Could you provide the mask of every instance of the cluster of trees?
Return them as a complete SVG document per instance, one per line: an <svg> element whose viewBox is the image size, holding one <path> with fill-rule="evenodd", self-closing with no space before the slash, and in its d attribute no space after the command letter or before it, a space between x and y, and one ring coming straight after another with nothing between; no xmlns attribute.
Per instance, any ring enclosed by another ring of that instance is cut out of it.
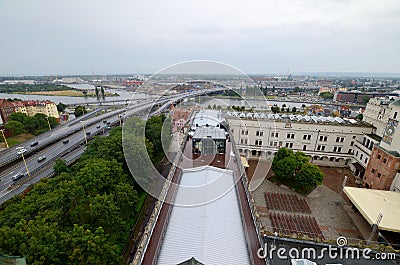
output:
<svg viewBox="0 0 400 265"><path fill-rule="evenodd" d="M207 109L208 107L208 109L219 110L222 108L219 104L218 106L215 104L211 105L213 106L209 105L208 105Z"/></svg>
<svg viewBox="0 0 400 265"><path fill-rule="evenodd" d="M297 191L301 193L307 193L312 190L318 185L322 183L324 177L323 173L319 167L309 162L309 158L302 152L298 152L294 153L291 149L284 148L280 148L274 158L272 164L272 169L275 175L275 180L279 182L289 186L293 188Z"/></svg>
<svg viewBox="0 0 400 265"><path fill-rule="evenodd" d="M57 103L57 108L58 112L62 112L68 107L66 105L61 102L60 101L58 105Z"/></svg>
<svg viewBox="0 0 400 265"><path fill-rule="evenodd" d="M328 99L332 99L334 98L334 94L330 92L321 92L319 95L320 97L326 100Z"/></svg>
<svg viewBox="0 0 400 265"><path fill-rule="evenodd" d="M271 111L274 113L281 113L279 112L286 113L284 112L289 113L295 113L297 112L297 108L293 106L291 110L289 107L286 107L286 104L283 104L281 108L275 104L275 105L271 107Z"/></svg>
<svg viewBox="0 0 400 265"><path fill-rule="evenodd" d="M85 107L83 106L77 106L74 111L75 118L76 117L78 117L84 115L86 112L87 114L87 111Z"/></svg>
<svg viewBox="0 0 400 265"><path fill-rule="evenodd" d="M48 117L44 114L38 113L33 116L28 116L23 113L17 112L11 114L8 118L8 122L4 126L7 131L12 135L10 136L15 136L24 133L30 133L36 135L38 135L44 132L49 130L49 123L52 129L58 125L58 120L53 117Z"/></svg>
<svg viewBox="0 0 400 265"><path fill-rule="evenodd" d="M0 253L8 255L17 255L26 256L28 264L122 264L122 253L128 240L129 232L136 219L146 194L142 191L135 189L133 179L130 175L124 159L121 140L122 136L122 128L114 128L108 137L97 137L90 143L81 159L71 167L66 166L65 162L61 160L56 161L55 168L56 176L50 179L45 179L25 191L23 195L15 197L2 205L0 209L0 238L5 239L0 241Z"/></svg>
<svg viewBox="0 0 400 265"><path fill-rule="evenodd" d="M26 84L6 84L0 86L0 93L5 93L24 92L28 91L31 92L52 91L71 90L71 88L64 85L56 84L32 84L34 85Z"/></svg>

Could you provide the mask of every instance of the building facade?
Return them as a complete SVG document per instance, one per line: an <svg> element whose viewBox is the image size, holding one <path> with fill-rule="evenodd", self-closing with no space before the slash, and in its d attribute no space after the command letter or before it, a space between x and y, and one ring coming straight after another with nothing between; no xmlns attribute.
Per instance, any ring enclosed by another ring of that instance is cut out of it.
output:
<svg viewBox="0 0 400 265"><path fill-rule="evenodd" d="M2 119L3 123L7 123L8 119L8 118L11 114L15 112L15 108L14 107L10 102L5 99L0 99L0 115Z"/></svg>
<svg viewBox="0 0 400 265"><path fill-rule="evenodd" d="M45 115L49 117L53 117L59 119L59 114L57 109L57 105L53 102L49 101L28 100L24 101L21 101L11 102L14 107L16 112L20 112L25 114L28 116L33 116L36 114L40 113Z"/></svg>
<svg viewBox="0 0 400 265"><path fill-rule="evenodd" d="M365 174L363 178L363 183L365 187L375 189L389 190L398 191L399 176L398 172L400 169L400 129L398 125L400 120L400 101L399 100L390 103L385 109L386 124L382 131L382 137L380 142L374 145L370 156L370 160L367 166ZM384 121L378 121L377 124L381 123Z"/></svg>
<svg viewBox="0 0 400 265"><path fill-rule="evenodd" d="M270 114L263 118L240 117L241 114L228 113L226 117L231 131L240 153L248 158L266 158L273 157L280 147L284 147L289 148L295 151L301 151L307 154L313 163L318 165L337 166L348 166L355 162L354 155L356 142L362 142L364 135L373 133L374 128L366 123L351 120L347 121L339 118L333 118L329 120L314 116L312 120L309 116L294 115L284 118L276 114ZM318 120L320 119L325 120L325 122Z"/></svg>

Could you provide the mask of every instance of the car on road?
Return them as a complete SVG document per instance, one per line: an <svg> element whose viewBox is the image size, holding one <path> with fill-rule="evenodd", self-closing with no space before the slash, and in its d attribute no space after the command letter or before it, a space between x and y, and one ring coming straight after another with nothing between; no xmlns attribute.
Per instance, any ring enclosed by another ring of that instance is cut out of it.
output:
<svg viewBox="0 0 400 265"><path fill-rule="evenodd" d="M98 125L97 124L96 128L100 128L102 126Z"/></svg>
<svg viewBox="0 0 400 265"><path fill-rule="evenodd" d="M20 148L22 149L18 149L20 150L16 153L20 155L21 154L25 153L26 151L26 149L24 148Z"/></svg>
<svg viewBox="0 0 400 265"><path fill-rule="evenodd" d="M103 120L103 123L107 123L107 121L105 120Z"/></svg>
<svg viewBox="0 0 400 265"><path fill-rule="evenodd" d="M90 135L92 133L90 132L86 132L86 135Z"/></svg>
<svg viewBox="0 0 400 265"><path fill-rule="evenodd" d="M30 146L32 147L38 145L38 144L37 140L36 142L33 142Z"/></svg>
<svg viewBox="0 0 400 265"><path fill-rule="evenodd" d="M46 156L41 156L36 160L39 162L41 162L45 160L46 158Z"/></svg>
<svg viewBox="0 0 400 265"><path fill-rule="evenodd" d="M65 139L67 140L63 140L63 144L65 144L69 143L69 139Z"/></svg>
<svg viewBox="0 0 400 265"><path fill-rule="evenodd" d="M18 173L12 177L12 180L15 181L23 177L24 175L24 173L22 172L20 172Z"/></svg>

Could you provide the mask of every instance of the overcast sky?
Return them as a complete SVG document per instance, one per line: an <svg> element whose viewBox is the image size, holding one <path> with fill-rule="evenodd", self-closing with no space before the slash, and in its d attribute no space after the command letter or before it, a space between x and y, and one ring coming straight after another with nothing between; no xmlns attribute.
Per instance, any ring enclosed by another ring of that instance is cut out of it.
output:
<svg viewBox="0 0 400 265"><path fill-rule="evenodd" d="M312 72L400 72L400 0L252 0L248 1L220 0L112 0L0 0L0 74L76 74L129 73L153 73L169 65L189 60L212 60L230 64L247 73Z"/></svg>

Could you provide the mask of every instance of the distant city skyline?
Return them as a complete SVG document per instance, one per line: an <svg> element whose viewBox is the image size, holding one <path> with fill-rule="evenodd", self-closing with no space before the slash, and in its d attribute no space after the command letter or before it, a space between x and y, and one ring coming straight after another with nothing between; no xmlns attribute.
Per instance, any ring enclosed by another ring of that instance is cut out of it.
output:
<svg viewBox="0 0 400 265"><path fill-rule="evenodd" d="M145 2L124 0L108 1L60 1L40 0L36 1L0 0L0 25L2 40L0 44L0 76L46 75L100 75L134 73L154 73L170 65L190 60L209 60L222 62L233 66L248 74L281 73L392 73L400 73L400 6L399 0L328 0L324 1L308 0L265 1L257 0L238 2L223 0L216 1L206 0L201 2L176 0L162 1L149 0Z"/></svg>

